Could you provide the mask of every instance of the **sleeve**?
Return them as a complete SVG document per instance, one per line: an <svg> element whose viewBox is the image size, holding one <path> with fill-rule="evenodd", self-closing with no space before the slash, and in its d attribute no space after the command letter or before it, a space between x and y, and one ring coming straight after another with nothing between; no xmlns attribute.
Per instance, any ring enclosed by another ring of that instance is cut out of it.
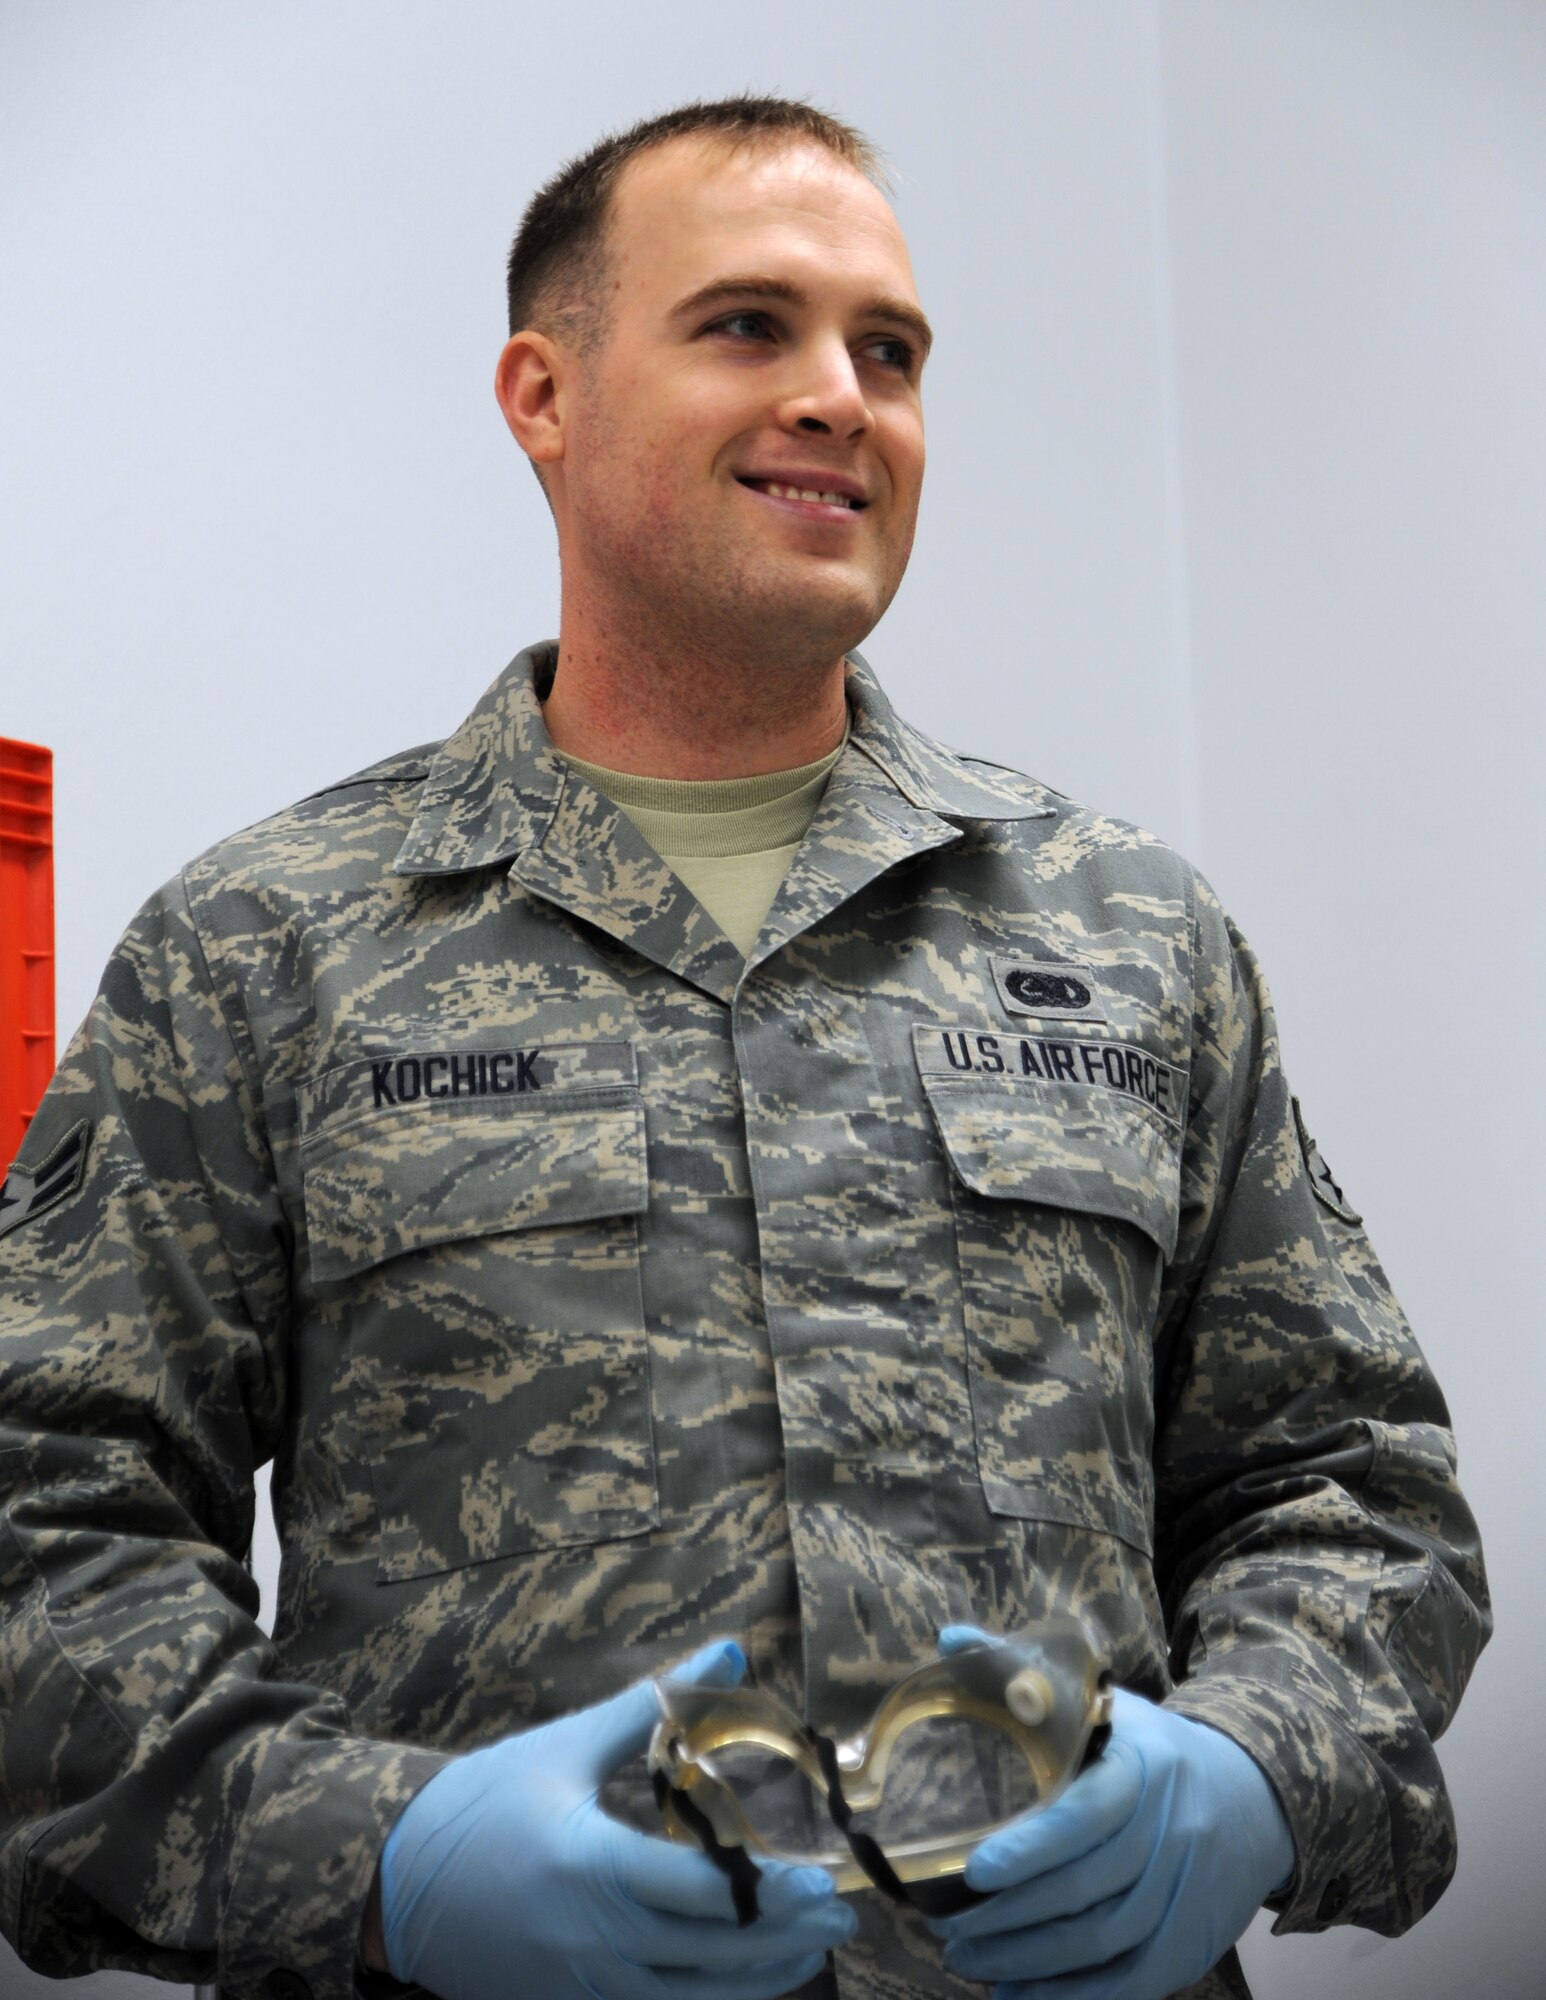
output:
<svg viewBox="0 0 1546 2000"><path fill-rule="evenodd" d="M1182 1184L1182 1235L1162 1298L1156 1359L1158 1571L1172 1644L1173 1708L1220 1728L1248 1750L1273 1783L1293 1831L1298 1865L1290 1885L1272 1901L1280 1933L1351 1921L1395 1935L1430 1909L1454 1872L1453 1815L1433 1745L1451 1717L1492 1624L1477 1528L1459 1489L1448 1409L1356 1215L1315 1149L1283 1076L1271 1003L1255 960L1203 883L1196 906L1192 1085Z"/></svg>
<svg viewBox="0 0 1546 2000"><path fill-rule="evenodd" d="M174 884L145 907L116 951L87 1020L69 1048L0 1194L0 1922L26 1963L57 1977L115 1965L174 1980L217 1980L230 1995L341 2000L352 1991L357 1932L381 1842L406 1800L447 1760L437 1753L357 1736L336 1696L282 1679L274 1651L255 1621L257 1591L243 1564L254 1520L253 1471L280 1445L285 1419L290 1236L266 1143L258 1088L229 1032L182 889Z"/></svg>

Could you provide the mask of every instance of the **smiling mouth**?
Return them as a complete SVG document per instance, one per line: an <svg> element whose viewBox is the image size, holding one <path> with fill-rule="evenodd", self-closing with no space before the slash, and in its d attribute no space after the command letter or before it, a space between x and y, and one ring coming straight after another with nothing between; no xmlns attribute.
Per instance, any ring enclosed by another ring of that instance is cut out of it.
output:
<svg viewBox="0 0 1546 2000"><path fill-rule="evenodd" d="M853 512L863 511L868 503L862 500L836 491L794 486L771 479L742 478L738 482L749 489L766 494L773 498L841 508Z"/></svg>

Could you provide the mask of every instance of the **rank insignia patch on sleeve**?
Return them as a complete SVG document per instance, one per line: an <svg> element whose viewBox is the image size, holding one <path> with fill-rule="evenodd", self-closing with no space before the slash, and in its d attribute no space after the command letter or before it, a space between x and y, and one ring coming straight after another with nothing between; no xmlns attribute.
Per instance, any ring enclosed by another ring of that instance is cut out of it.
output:
<svg viewBox="0 0 1546 2000"><path fill-rule="evenodd" d="M91 1129L89 1121L83 1120L74 1125L35 1169L14 1164L0 1185L0 1236L35 1218L74 1194L83 1183Z"/></svg>
<svg viewBox="0 0 1546 2000"><path fill-rule="evenodd" d="M1293 1098L1294 1117L1301 1149L1312 1190L1325 1206L1345 1221L1358 1225L1363 1219L1347 1200L1340 1186L1335 1180L1325 1159L1307 1129L1298 1099Z"/></svg>

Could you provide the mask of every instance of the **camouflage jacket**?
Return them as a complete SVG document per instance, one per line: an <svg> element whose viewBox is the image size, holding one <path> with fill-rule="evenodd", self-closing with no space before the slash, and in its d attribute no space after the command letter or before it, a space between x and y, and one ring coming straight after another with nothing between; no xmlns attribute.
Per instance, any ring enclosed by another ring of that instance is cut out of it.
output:
<svg viewBox="0 0 1546 2000"><path fill-rule="evenodd" d="M151 900L124 937L0 1197L0 1922L33 1966L59 1975L117 1963L250 1996L348 1996L361 1910L384 1831L446 1755L616 1691L714 1634L740 1635L759 1677L829 1726L851 1728L950 1619L1010 1630L1071 1607L1095 1627L1124 1682L1229 1732L1270 1775L1298 1850L1279 1925L1405 1927L1440 1894L1454 1863L1453 1823L1433 1749L1488 1629L1485 1584L1440 1396L1356 1216L1316 1155L1285 1083L1262 978L1206 885L1164 845L1001 768L949 754L897 719L862 662L851 664L852 738L748 961L618 812L552 754L532 683L550 653L519 659L445 745L387 761L219 845ZM960 1993L924 1932L868 1895L862 1932L820 1987L847 2000ZM272 1643L246 1571L255 1468L271 1458L283 1561ZM1245 1991L1227 1963L1196 1994Z"/></svg>

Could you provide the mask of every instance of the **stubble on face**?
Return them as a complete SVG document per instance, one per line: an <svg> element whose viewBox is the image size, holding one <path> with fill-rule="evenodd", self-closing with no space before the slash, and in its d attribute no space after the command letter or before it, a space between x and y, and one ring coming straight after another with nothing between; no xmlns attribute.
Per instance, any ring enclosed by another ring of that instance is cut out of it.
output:
<svg viewBox="0 0 1546 2000"><path fill-rule="evenodd" d="M586 543L586 564L594 589L592 623L604 622L619 637L629 633L634 651L647 646L728 666L738 662L766 669L822 665L860 640L869 625L860 606L835 630L832 604L786 577L775 557L715 531L713 517L682 505L681 491L661 462L672 450L672 440L613 422L614 398L598 399L577 427L577 444L598 471L573 496L573 517Z"/></svg>

